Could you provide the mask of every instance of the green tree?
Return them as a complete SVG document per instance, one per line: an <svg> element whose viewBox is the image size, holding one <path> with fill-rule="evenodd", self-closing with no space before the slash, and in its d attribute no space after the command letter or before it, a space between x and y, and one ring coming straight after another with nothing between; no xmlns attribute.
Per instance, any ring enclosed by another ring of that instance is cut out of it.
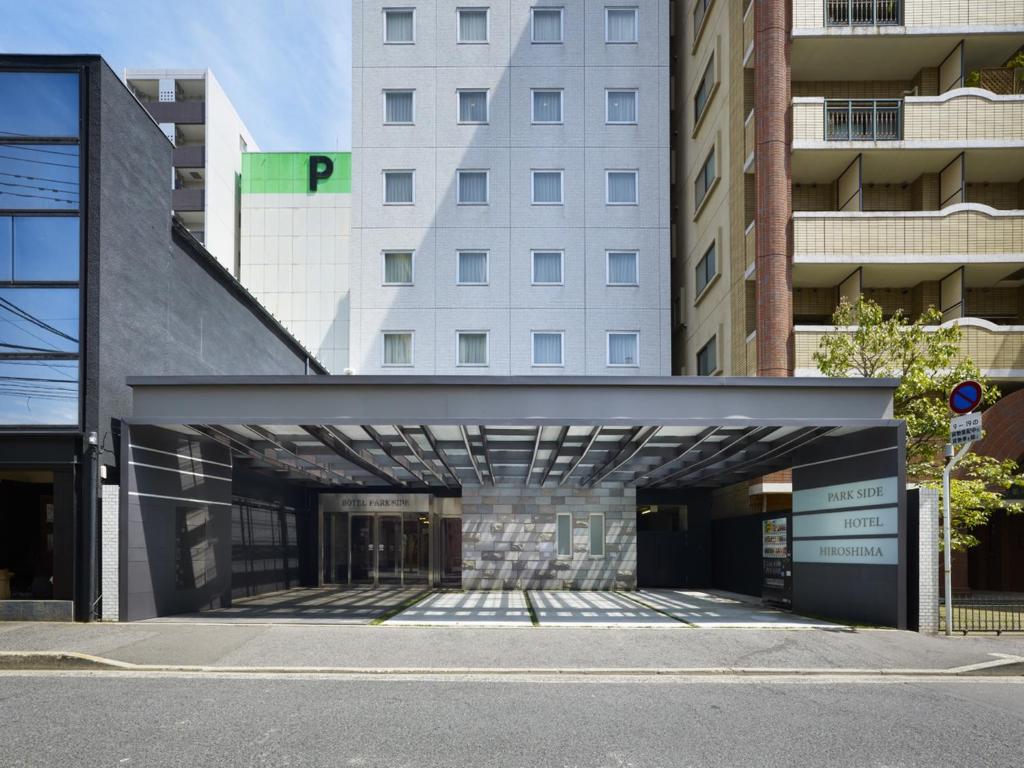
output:
<svg viewBox="0 0 1024 768"><path fill-rule="evenodd" d="M941 327L942 314L932 306L912 323L900 310L886 320L879 304L861 296L855 305L843 300L832 317L837 329L824 335L813 357L819 369L825 376L840 377L897 378L901 381L894 394L894 416L906 420L906 445L908 481L940 489L944 463L943 448L948 439L949 421L948 395L955 384L968 378L980 382L984 388L983 407L1000 399L999 389L985 379L974 362L960 355L961 328L956 325ZM969 453L958 465L951 487L952 549L963 550L979 543L972 530L986 523L993 512L1002 508L1014 513L1024 511L1023 504L1006 500L1003 494L1013 486L1024 486L1024 481L1015 462Z"/></svg>

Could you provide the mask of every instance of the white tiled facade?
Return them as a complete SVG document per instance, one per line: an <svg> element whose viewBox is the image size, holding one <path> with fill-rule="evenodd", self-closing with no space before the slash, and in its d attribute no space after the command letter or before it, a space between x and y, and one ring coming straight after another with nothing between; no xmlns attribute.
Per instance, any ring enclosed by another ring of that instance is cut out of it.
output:
<svg viewBox="0 0 1024 768"><path fill-rule="evenodd" d="M361 0L353 4L353 180L350 367L359 374L382 373L525 375L666 375L670 373L669 112L668 0L618 3L581 0L494 0L467 5L453 0L419 0L401 3ZM531 42L531 10L535 8L562 9L562 42ZM533 205L531 174L535 170L562 171L562 204ZM531 333L538 331L563 333L562 365L534 366ZM383 253L409 250L415 254L412 285L384 285ZM457 285L458 251L487 251L487 285ZM487 170L487 203L482 205L458 204L458 170ZM415 171L413 204L384 204L385 170ZM562 252L561 284L533 285L531 255L534 250ZM457 42L459 8L487 9L487 43ZM561 90L561 124L532 124L532 90ZM607 170L636 171L636 204L612 205L607 203ZM636 9L636 42L606 42L607 9ZM636 91L636 124L607 124L607 90ZM394 9L414 10L414 43L385 43L385 12ZM459 366L457 333L487 332L487 365ZM413 124L385 124L384 92L414 90ZM485 124L459 123L459 90L487 90L488 114ZM608 251L636 252L636 285L608 285ZM383 333L412 333L412 365L384 366ZM625 365L609 365L609 332L637 333L636 352Z"/></svg>

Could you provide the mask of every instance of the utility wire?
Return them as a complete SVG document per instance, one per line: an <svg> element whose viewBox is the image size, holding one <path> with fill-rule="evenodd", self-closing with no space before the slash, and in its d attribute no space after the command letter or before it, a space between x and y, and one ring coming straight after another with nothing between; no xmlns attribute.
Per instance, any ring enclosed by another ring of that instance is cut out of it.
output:
<svg viewBox="0 0 1024 768"><path fill-rule="evenodd" d="M70 185L77 187L79 183L77 180L71 181L32 176L30 175L9 173L9 172L0 171L0 176L4 176L27 180L40 181Z"/></svg>
<svg viewBox="0 0 1024 768"><path fill-rule="evenodd" d="M6 309L13 314L51 333L74 343L78 344L78 339L68 334L38 318L14 304L7 299L0 297L0 309Z"/></svg>
<svg viewBox="0 0 1024 768"><path fill-rule="evenodd" d="M63 163L59 163L48 161L37 160L20 157L14 157L6 155L0 155L0 158L14 161L62 167L77 169L79 165L75 164L74 165ZM9 148L9 145L0 145L0 147Z"/></svg>

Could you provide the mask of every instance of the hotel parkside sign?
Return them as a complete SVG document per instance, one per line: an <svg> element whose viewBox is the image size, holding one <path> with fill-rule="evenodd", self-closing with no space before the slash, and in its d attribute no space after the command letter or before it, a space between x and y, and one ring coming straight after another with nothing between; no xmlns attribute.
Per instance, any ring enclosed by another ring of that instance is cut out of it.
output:
<svg viewBox="0 0 1024 768"><path fill-rule="evenodd" d="M805 563L874 565L896 565L899 559L898 544L899 522L897 476L794 491L793 497L793 561Z"/></svg>
<svg viewBox="0 0 1024 768"><path fill-rule="evenodd" d="M425 513L429 511L430 496L426 494L323 494L322 498L324 511L358 513Z"/></svg>

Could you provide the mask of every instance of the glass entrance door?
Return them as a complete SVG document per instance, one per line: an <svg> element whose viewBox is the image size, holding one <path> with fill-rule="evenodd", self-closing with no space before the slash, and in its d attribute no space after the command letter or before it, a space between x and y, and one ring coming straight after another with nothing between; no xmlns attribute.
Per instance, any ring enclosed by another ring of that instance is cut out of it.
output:
<svg viewBox="0 0 1024 768"><path fill-rule="evenodd" d="M400 516L394 515L382 515L377 518L378 527L377 564L377 583L384 584L396 584L401 582L402 526L402 520Z"/></svg>
<svg viewBox="0 0 1024 768"><path fill-rule="evenodd" d="M351 515L351 533L350 582L354 584L371 584L375 583L376 560L377 550L375 532L375 520L373 515L357 515Z"/></svg>

